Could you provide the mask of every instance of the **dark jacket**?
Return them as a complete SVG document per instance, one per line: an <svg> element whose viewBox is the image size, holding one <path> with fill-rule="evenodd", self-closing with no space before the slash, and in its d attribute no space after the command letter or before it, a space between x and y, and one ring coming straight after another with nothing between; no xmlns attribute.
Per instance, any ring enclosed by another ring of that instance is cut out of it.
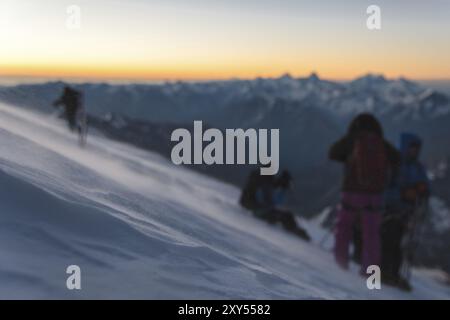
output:
<svg viewBox="0 0 450 320"><path fill-rule="evenodd" d="M246 184L242 191L240 199L240 204L244 207L251 210L271 207L271 199L274 185L273 180L273 176L264 176L260 175L259 170L255 170L250 173Z"/></svg>
<svg viewBox="0 0 450 320"><path fill-rule="evenodd" d="M64 105L65 109L66 116L71 117L75 117L76 114L81 105L81 102L82 98L81 93L69 87L65 87L62 95L59 99L54 102L54 106Z"/></svg>
<svg viewBox="0 0 450 320"><path fill-rule="evenodd" d="M374 116L367 114L361 114L352 121L349 127L347 134L331 146L329 152L329 159L340 162L344 164L344 175L342 191L349 192L358 192L381 193L385 190L371 190L369 191L364 189L355 181L354 181L349 173L349 161L352 154L355 140L361 132L368 132L373 133L383 138L385 149L390 171L392 172L396 171L400 162L400 154L390 143L385 140L381 126Z"/></svg>

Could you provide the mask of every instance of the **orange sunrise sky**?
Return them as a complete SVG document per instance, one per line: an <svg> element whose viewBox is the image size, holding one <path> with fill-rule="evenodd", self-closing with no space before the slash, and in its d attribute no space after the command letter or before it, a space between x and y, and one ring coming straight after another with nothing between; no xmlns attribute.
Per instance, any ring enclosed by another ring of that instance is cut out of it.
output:
<svg viewBox="0 0 450 320"><path fill-rule="evenodd" d="M297 77L315 71L327 79L349 79L369 72L382 73L389 77L402 76L415 79L450 79L450 1L435 0L427 1L342 1L246 0L142 0L120 1L111 0L89 1L39 0L0 0L0 76L65 78L132 79L160 80L250 78L259 76L272 77L288 72ZM374 3L381 8L382 30L371 31L366 28L367 6ZM68 17L67 6L77 4L81 10L80 30L65 27Z"/></svg>

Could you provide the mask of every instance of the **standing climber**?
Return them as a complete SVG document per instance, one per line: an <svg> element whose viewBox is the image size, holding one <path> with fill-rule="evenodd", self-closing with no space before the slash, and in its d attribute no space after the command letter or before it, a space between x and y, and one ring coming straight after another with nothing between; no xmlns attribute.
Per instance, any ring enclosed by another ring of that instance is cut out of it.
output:
<svg viewBox="0 0 450 320"><path fill-rule="evenodd" d="M382 127L376 118L367 112L357 116L351 123L345 136L332 145L329 151L329 158L344 164L344 177L341 201L337 216L334 253L338 265L345 269L348 269L349 247L352 237L355 223L359 222L361 226L362 240L361 273L366 274L367 266L374 265L380 266L381 260L380 226L382 218L383 195L389 176L399 163L400 156L396 149L384 139Z"/></svg>
<svg viewBox="0 0 450 320"><path fill-rule="evenodd" d="M409 266L412 261L417 239L428 203L428 199L430 192L429 181L424 167L419 159L422 143L421 139L416 135L408 133L403 133L400 138L400 147L402 158L400 167L396 174L393 178L385 195L386 209L381 230L382 230L382 280L386 283L400 288L407 291L412 290L409 280ZM404 267L404 274L402 274L402 267Z"/></svg>
<svg viewBox="0 0 450 320"><path fill-rule="evenodd" d="M87 127L86 120L86 114L83 105L83 98L82 93L66 85L60 98L56 100L53 104L55 107L64 106L64 115L67 121L69 128L72 132L75 131L79 134L80 144L83 145L85 144Z"/></svg>

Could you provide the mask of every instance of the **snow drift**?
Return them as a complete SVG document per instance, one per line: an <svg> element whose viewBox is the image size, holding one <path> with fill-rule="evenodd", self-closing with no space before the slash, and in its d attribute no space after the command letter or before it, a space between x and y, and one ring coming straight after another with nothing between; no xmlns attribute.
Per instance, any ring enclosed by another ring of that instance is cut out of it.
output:
<svg viewBox="0 0 450 320"><path fill-rule="evenodd" d="M86 149L78 149L76 138L68 133L62 122L0 103L0 298L54 298L75 299L102 298L140 298L163 299L171 298L208 299L229 298L280 299L409 298L450 298L450 288L439 283L426 271L414 270L414 292L409 294L384 286L381 290L369 291L356 270L345 272L336 268L331 254L314 243L309 244L253 218L236 204L240 191L233 187L173 165L160 156L92 134ZM82 290L69 291L66 287L66 267L73 264L81 266ZM321 231L313 222L306 223L316 240L322 236Z"/></svg>

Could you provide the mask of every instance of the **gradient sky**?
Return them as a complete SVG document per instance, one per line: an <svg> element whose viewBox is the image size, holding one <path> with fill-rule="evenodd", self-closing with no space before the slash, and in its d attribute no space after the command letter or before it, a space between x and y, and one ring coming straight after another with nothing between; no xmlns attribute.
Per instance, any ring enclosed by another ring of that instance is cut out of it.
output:
<svg viewBox="0 0 450 320"><path fill-rule="evenodd" d="M291 0L125 0L0 0L0 75L59 77L149 79L159 80L174 79L219 79L235 77L278 76L286 71L298 77L315 71L324 78L337 79L349 79L369 72L383 73L389 77L403 76L416 79L450 79L450 0L393 0L313 1ZM366 28L366 8L371 4L380 5L382 15L382 30L372 32ZM65 27L67 5L78 4L82 11L81 30L70 30Z"/></svg>

